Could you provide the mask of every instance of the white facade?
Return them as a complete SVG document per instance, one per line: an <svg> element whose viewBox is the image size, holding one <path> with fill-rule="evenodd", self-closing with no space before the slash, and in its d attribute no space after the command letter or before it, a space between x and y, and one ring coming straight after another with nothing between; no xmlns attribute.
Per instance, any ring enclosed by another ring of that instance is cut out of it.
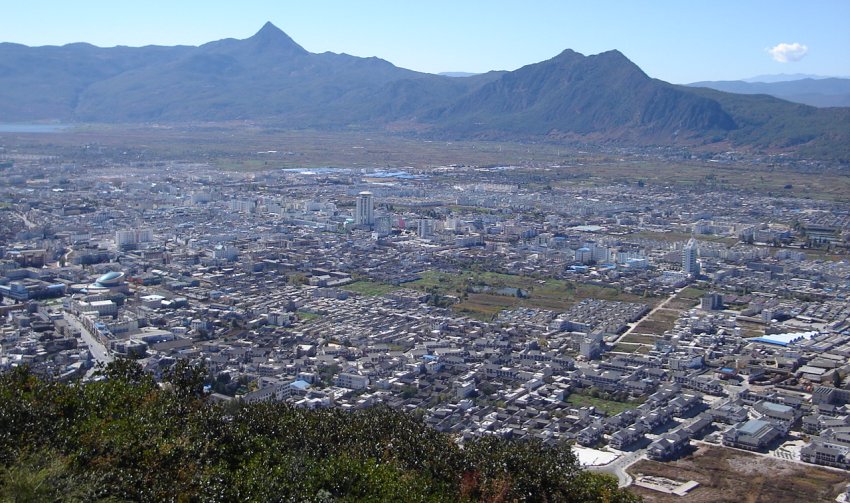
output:
<svg viewBox="0 0 850 503"><path fill-rule="evenodd" d="M698 247L694 238L691 238L682 250L682 269L685 274L696 276L699 274L699 265L697 261L698 253Z"/></svg>
<svg viewBox="0 0 850 503"><path fill-rule="evenodd" d="M364 191L359 193L356 201L355 224L359 226L370 226L374 225L374 210L373 193Z"/></svg>
<svg viewBox="0 0 850 503"><path fill-rule="evenodd" d="M115 240L118 247L141 243L149 242L153 241L153 229L131 229L129 230L125 230L117 231Z"/></svg>

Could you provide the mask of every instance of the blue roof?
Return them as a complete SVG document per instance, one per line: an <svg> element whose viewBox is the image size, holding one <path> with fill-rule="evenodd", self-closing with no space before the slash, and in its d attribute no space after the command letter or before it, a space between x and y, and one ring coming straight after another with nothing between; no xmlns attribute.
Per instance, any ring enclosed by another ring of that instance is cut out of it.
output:
<svg viewBox="0 0 850 503"><path fill-rule="evenodd" d="M758 342L776 345L784 347L802 340L810 340L817 334L817 330L810 332L803 332L780 334L773 334L747 339L752 342Z"/></svg>
<svg viewBox="0 0 850 503"><path fill-rule="evenodd" d="M766 421L755 419L748 421L742 425L739 429L739 431L745 434L751 435L755 435L764 427L770 425Z"/></svg>
<svg viewBox="0 0 850 503"><path fill-rule="evenodd" d="M301 390L304 390L310 387L310 385L307 381L301 380L297 380L290 384L290 386Z"/></svg>
<svg viewBox="0 0 850 503"><path fill-rule="evenodd" d="M111 271L99 277L97 281L100 282L113 280L122 276L124 274L119 272Z"/></svg>

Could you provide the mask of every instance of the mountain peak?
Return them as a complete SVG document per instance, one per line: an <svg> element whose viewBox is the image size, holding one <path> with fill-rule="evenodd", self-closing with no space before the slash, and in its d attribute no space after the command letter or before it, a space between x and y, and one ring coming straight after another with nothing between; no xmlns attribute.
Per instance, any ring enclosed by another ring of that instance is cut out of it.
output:
<svg viewBox="0 0 850 503"><path fill-rule="evenodd" d="M573 50L568 48L564 50L552 59L556 61L560 61L564 62L569 61L580 61L586 58L584 55Z"/></svg>
<svg viewBox="0 0 850 503"><path fill-rule="evenodd" d="M294 53L307 54L306 50L298 44L283 31L279 28L269 21L265 23L259 31L247 40L254 42L259 49L272 48L280 49L285 48Z"/></svg>
<svg viewBox="0 0 850 503"><path fill-rule="evenodd" d="M256 37L261 35L266 36L275 36L286 35L283 31L271 22L267 21L255 35Z"/></svg>

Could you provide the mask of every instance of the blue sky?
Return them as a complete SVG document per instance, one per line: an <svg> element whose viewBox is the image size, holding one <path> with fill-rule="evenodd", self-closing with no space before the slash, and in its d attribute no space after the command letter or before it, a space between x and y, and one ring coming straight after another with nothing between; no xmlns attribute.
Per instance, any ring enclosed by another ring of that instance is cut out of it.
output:
<svg viewBox="0 0 850 503"><path fill-rule="evenodd" d="M306 0L297 2L264 0L146 0L9 0L0 15L0 40L31 45L56 45L84 41L100 46L129 45L196 45L224 38L247 38L270 20L310 52L343 52L359 56L378 56L402 67L427 72L509 70L550 58L567 48L589 55L617 48L651 76L675 83L746 78L762 74L791 73L850 76L850 0L714 0L710 1L670 0L619 1L597 0L572 1L430 0Z"/></svg>

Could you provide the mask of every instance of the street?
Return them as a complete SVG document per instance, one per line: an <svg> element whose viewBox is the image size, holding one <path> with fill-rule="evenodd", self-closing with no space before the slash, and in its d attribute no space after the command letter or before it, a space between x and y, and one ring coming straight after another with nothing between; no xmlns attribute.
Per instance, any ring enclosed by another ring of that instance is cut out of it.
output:
<svg viewBox="0 0 850 503"><path fill-rule="evenodd" d="M95 338L86 328L75 315L65 310L64 317L70 326L80 331L82 341L87 345L89 350L96 362L105 364L111 362L114 358L108 349ZM94 367L87 372L85 377L90 378L96 368Z"/></svg>

